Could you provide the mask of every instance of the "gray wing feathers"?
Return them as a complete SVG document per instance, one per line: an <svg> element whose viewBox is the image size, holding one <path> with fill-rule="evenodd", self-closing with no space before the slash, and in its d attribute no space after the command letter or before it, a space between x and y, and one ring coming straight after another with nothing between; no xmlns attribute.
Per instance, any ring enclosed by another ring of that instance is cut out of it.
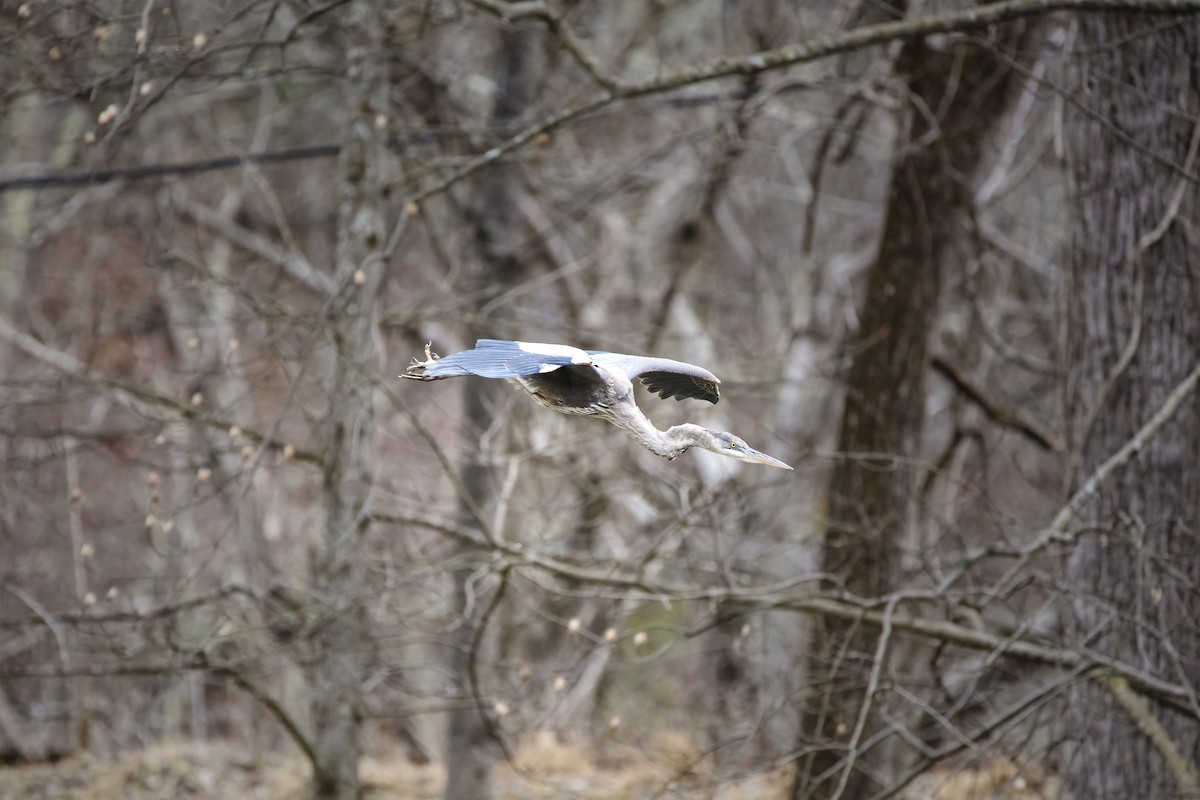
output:
<svg viewBox="0 0 1200 800"><path fill-rule="evenodd" d="M622 371L631 380L636 378L642 381L650 391L665 399L673 397L678 401L685 399L699 399L714 403L719 401L719 379L709 371L698 366L670 359L588 351L599 364Z"/></svg>
<svg viewBox="0 0 1200 800"><path fill-rule="evenodd" d="M578 366L570 352L553 352L557 349L569 351L574 349L551 345L525 344L526 348L540 348L542 352L531 352L515 341L480 339L472 350L455 353L440 359L418 362L410 367L405 377L430 380L471 375L487 378L506 379L519 378L553 372L562 367ZM586 351L595 363L625 375L631 380L638 378L654 393L664 399L673 397L677 400L688 398L705 400L715 404L719 399L719 380L711 372L698 366L669 359L593 351Z"/></svg>
<svg viewBox="0 0 1200 800"><path fill-rule="evenodd" d="M479 377L500 379L523 377L553 370L561 366L572 365L570 356L529 353L523 350L513 341L486 339L480 339L473 350L459 352L434 361L416 365L409 372L425 379L435 379L474 375Z"/></svg>

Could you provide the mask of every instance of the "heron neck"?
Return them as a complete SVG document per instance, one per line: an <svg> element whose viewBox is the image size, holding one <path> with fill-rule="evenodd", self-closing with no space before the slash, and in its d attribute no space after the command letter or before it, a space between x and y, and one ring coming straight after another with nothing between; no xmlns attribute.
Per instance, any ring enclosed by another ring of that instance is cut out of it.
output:
<svg viewBox="0 0 1200 800"><path fill-rule="evenodd" d="M698 426L688 423L671 427L666 432L658 429L636 408L613 416L612 421L645 447L657 455L670 459L676 458L690 448L698 445L700 440L697 434L704 430Z"/></svg>

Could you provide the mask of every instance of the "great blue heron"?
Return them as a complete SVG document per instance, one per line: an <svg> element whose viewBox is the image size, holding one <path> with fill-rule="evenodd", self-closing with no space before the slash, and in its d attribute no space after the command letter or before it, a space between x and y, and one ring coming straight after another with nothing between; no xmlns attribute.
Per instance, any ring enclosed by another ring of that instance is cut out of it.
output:
<svg viewBox="0 0 1200 800"><path fill-rule="evenodd" d="M790 466L749 446L746 442L730 433L713 431L688 422L662 431L656 428L638 408L634 399L632 379L637 378L662 398L695 398L717 403L719 380L709 371L694 365L668 359L584 350L564 345L488 339L477 340L475 348L438 359L426 345L424 362L416 358L402 378L428 381L471 375L487 378L512 380L543 406L565 414L596 417L616 425L654 453L672 460L691 448L698 447L742 461L790 470Z"/></svg>

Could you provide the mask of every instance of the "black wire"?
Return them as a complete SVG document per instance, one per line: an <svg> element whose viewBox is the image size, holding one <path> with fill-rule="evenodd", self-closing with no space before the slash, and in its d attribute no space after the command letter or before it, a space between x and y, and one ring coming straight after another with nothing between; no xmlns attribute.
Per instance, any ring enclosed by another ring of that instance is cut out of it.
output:
<svg viewBox="0 0 1200 800"><path fill-rule="evenodd" d="M12 191L94 185L117 181L133 182L173 175L179 176L234 168L247 164L271 164L334 157L341 151L339 144L322 144L310 146L226 156L204 160L154 164L99 170L62 171L10 178L0 178L0 193ZM742 88L730 92L695 94L686 96L654 100L648 105L679 109L702 107L729 100L743 100L756 90ZM425 131L409 134L408 144L420 144L452 137L470 136L468 131ZM521 124L496 126L485 133L505 139L517 132ZM772 88L772 94L779 94L813 88L808 83L795 82Z"/></svg>
<svg viewBox="0 0 1200 800"><path fill-rule="evenodd" d="M172 163L152 164L123 168L89 171L71 171L4 179L0 179L0 192L19 190L76 186L106 183L119 180L131 182L170 175L184 175L232 168L246 164L278 163L336 156L341 151L338 144L324 144L312 146L221 157L206 160Z"/></svg>

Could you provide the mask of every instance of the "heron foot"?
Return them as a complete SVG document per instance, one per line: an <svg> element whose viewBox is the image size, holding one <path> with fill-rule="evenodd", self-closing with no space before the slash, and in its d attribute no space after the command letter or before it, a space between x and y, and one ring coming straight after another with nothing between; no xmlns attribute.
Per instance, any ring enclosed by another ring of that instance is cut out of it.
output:
<svg viewBox="0 0 1200 800"><path fill-rule="evenodd" d="M423 374L423 370L431 365L441 357L431 351L431 342L427 342L424 347L424 352L427 360L422 361L416 357L413 357L412 362L401 377L425 380L432 380L434 379Z"/></svg>

